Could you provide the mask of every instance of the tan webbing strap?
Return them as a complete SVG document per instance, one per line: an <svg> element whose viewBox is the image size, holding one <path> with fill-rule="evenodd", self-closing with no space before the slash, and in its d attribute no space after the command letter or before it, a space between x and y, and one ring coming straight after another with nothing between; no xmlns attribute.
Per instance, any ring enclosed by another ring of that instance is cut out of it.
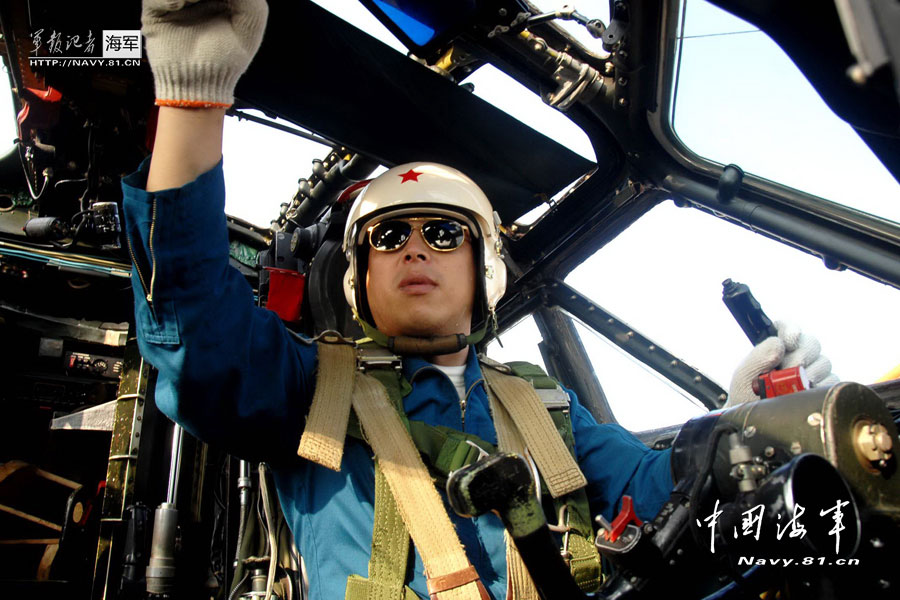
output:
<svg viewBox="0 0 900 600"><path fill-rule="evenodd" d="M534 388L529 382L519 377L503 374L491 368L484 368L483 373L489 391L493 393L508 412L543 476L552 497L559 497L585 486L587 481L560 436L547 434L556 431L556 427Z"/></svg>
<svg viewBox="0 0 900 600"><path fill-rule="evenodd" d="M356 370L356 351L353 346L346 344L321 343L318 343L318 364L315 390L310 409L297 452L299 456L335 471L339 472L347 429Z"/></svg>
<svg viewBox="0 0 900 600"><path fill-rule="evenodd" d="M507 600L538 600L539 596L537 591L520 555L508 531L504 531L507 567ZM488 398L497 436L499 449L524 455L525 444L508 411L488 388Z"/></svg>
<svg viewBox="0 0 900 600"><path fill-rule="evenodd" d="M540 597L519 553L508 533L505 533L507 564L507 600L539 600Z"/></svg>
<svg viewBox="0 0 900 600"><path fill-rule="evenodd" d="M433 579L455 574L471 566L427 470L408 432L390 401L383 385L371 376L357 373L352 403L367 438L391 490L407 529L422 558L429 578ZM438 592L434 597L440 600L482 600L484 588L478 579L460 586Z"/></svg>

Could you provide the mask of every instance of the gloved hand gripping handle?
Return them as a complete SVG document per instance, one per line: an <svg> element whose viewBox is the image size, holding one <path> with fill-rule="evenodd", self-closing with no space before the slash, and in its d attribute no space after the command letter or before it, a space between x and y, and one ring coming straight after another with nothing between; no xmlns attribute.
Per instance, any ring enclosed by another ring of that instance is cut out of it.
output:
<svg viewBox="0 0 900 600"><path fill-rule="evenodd" d="M782 322L774 323L766 316L746 285L728 279L723 282L723 300L742 329L755 347L740 364L733 375L726 407L773 396L792 393L813 387L832 385L839 380L831 371L831 362L821 354L821 346L815 338L802 332L795 326Z"/></svg>
<svg viewBox="0 0 900 600"><path fill-rule="evenodd" d="M499 515L505 527L510 534L541 597L546 600L581 600L591 597L583 593L577 586L559 552L559 548L552 536L535 493L535 485L528 465L522 457L511 453L498 453L452 473L447 482L447 493L452 508L460 515L473 517L492 511Z"/></svg>

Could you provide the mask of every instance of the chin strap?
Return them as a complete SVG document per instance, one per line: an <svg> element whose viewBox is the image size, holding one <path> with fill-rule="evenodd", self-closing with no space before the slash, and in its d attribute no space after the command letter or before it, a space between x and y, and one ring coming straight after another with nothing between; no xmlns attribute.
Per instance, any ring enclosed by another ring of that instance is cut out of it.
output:
<svg viewBox="0 0 900 600"><path fill-rule="evenodd" d="M460 333L443 336L427 337L403 336L387 336L357 315L356 318L364 332L372 341L398 355L421 355L425 356L451 354L459 351L468 346L480 342L487 333L488 325L484 325L479 329L467 335Z"/></svg>

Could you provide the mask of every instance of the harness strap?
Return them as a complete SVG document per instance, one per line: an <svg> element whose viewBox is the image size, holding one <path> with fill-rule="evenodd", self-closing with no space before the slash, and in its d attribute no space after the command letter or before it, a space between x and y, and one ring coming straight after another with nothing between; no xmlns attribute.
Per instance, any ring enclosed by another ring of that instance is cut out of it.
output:
<svg viewBox="0 0 900 600"><path fill-rule="evenodd" d="M597 591L603 582L600 556L597 548L593 542L594 537L588 498L585 490L581 489L563 498L554 499L554 505L558 513L565 509L565 522L559 524L567 527L568 531L563 534L563 552L577 585L585 592ZM575 446L569 410L552 410L550 414L561 439L573 452Z"/></svg>
<svg viewBox="0 0 900 600"><path fill-rule="evenodd" d="M472 464L477 461L482 454L495 452L495 447L476 436L442 426L433 426L420 421L409 420L409 431L417 448L421 454L426 464L438 480L445 481L449 473Z"/></svg>
<svg viewBox="0 0 900 600"><path fill-rule="evenodd" d="M537 600L539 596L537 591L520 555L508 531L504 531L504 536L507 564L507 598L518 600ZM524 455L526 445L519 431L515 426L512 417L502 402L497 399L490 386L487 386L488 400L496 431L500 450ZM488 373L486 368L482 374Z"/></svg>
<svg viewBox="0 0 900 600"><path fill-rule="evenodd" d="M504 533L505 541L507 561L507 600L539 600L540 597L521 556L508 533Z"/></svg>
<svg viewBox="0 0 900 600"><path fill-rule="evenodd" d="M571 493L552 499L557 514L563 515L564 522L557 524L567 528L563 535L563 555L577 584L585 592L597 591L603 581L600 556L593 542L593 532L587 496L583 487ZM574 438L570 419L568 395L560 389L556 380L546 375L540 367L529 363L519 362L502 365L486 359L481 360L489 368L482 370L485 374L504 367L511 369L515 377L522 381L529 381L559 435L557 439L561 441L574 461ZM509 562L508 585L508 598L531 598L528 594L534 589L520 558L514 562ZM501 448L508 434L501 434L501 430L509 427L512 420L507 410L496 410L493 394L488 394ZM541 473L539 477L545 487L550 488ZM515 447L511 450L523 454L523 448ZM515 589L516 596L509 595ZM512 545L507 537L507 545ZM523 573L518 573L520 567Z"/></svg>
<svg viewBox="0 0 900 600"><path fill-rule="evenodd" d="M534 388L528 381L518 377L504 374L492 368L483 369L483 374L489 391L500 401L495 404L503 405L534 459L541 473L545 474L545 480L552 497L557 498L586 486L587 481L561 438L546 433L556 429L552 419Z"/></svg>
<svg viewBox="0 0 900 600"><path fill-rule="evenodd" d="M368 579L354 574L348 578L345 600L394 600L418 597L405 585L410 539L385 477L378 463L375 464L375 494L372 550L368 568Z"/></svg>
<svg viewBox="0 0 900 600"><path fill-rule="evenodd" d="M406 527L422 557L429 580L454 574L471 566L427 470L409 434L391 403L383 385L371 376L357 373L352 405L375 454ZM487 597L481 581L476 579L460 586L438 592L434 596L437 600L480 599Z"/></svg>
<svg viewBox="0 0 900 600"><path fill-rule="evenodd" d="M596 592L603 582L601 561L598 550L592 541L574 531L570 534L563 534L568 535L566 551L570 572L579 588L586 592Z"/></svg>
<svg viewBox="0 0 900 600"><path fill-rule="evenodd" d="M556 390L559 386L557 380L546 374L542 368L535 364L522 361L514 361L506 363L502 363L512 371L512 374L518 377L527 379L536 390L545 390L543 389ZM494 364L502 364L494 362Z"/></svg>
<svg viewBox="0 0 900 600"><path fill-rule="evenodd" d="M375 591L369 592L372 588L372 580L356 575L352 575L348 578L345 595L345 600L419 600L419 596L407 586L402 587L401 595L388 596L386 595L374 595L380 593L380 591Z"/></svg>
<svg viewBox="0 0 900 600"><path fill-rule="evenodd" d="M310 409L297 452L302 457L335 471L339 471L342 457L349 418L354 381L352 374L356 372L356 352L354 347L348 344L318 343L318 361L316 385Z"/></svg>
<svg viewBox="0 0 900 600"><path fill-rule="evenodd" d="M357 374L357 351L350 346L320 342L316 391L298 451L299 456L338 471L346 434L363 437L376 454L375 519L368 579L353 574L348 578L345 600L410 600L416 596L405 583L410 534L425 562L431 598L488 598L487 593L467 559L421 458L420 451L434 472L445 473L473 462L482 449L492 452L493 446L470 434L407 420L402 412L402 388L409 385L389 369L374 369L371 375ZM483 371L500 447L523 454L526 444L542 472L551 474L545 486L558 501L567 504L569 525L575 535L564 537L572 573L584 590L594 589L600 582L596 550L584 534L591 535L590 518L582 486L584 480L563 439L546 435L548 424L571 438L567 410L547 412L547 408L561 408L540 394L556 388L556 382L534 366L535 372L524 373L533 383L495 371L505 366L487 364ZM508 598L531 600L539 598L516 548L507 533ZM563 498L569 488L579 492ZM349 414L352 403L356 415Z"/></svg>

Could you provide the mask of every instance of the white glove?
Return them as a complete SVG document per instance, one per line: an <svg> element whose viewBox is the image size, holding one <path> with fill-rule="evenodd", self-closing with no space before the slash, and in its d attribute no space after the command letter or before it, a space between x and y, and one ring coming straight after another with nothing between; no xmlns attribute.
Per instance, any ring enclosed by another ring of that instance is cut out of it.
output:
<svg viewBox="0 0 900 600"><path fill-rule="evenodd" d="M778 337L769 337L756 346L744 359L733 374L728 397L725 407L729 407L746 402L758 400L759 396L753 392L752 384L761 374L769 372L779 367L783 369L800 366L805 368L811 387L820 387L833 385L839 381L838 377L831 372L832 365L828 358L820 354L821 346L818 340L810 335L802 333L797 326L781 322L775 322L778 333Z"/></svg>
<svg viewBox="0 0 900 600"><path fill-rule="evenodd" d="M234 103L233 93L238 79L246 70L261 43L268 13L265 0L144 0L142 10L142 32L146 42L147 55L154 75L157 105L185 107L228 107Z"/></svg>

